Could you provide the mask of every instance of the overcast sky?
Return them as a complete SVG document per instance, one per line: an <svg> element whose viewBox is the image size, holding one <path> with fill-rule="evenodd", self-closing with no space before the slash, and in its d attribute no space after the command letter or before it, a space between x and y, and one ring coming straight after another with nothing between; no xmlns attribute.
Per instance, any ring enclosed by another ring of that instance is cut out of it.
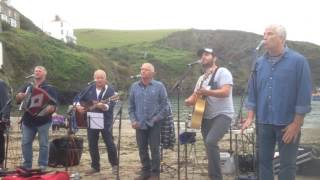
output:
<svg viewBox="0 0 320 180"><path fill-rule="evenodd" d="M11 4L23 14L33 21L36 25L40 27L47 22L54 19L55 14L57 14L75 28L123 29L124 30L149 29L187 29L191 28L200 29L210 29L214 30L219 29L238 30L257 33L262 35L265 27L270 24L281 24L285 26L287 30L289 40L308 41L320 45L319 0L293 0L289 1L273 0L86 0L11 0Z"/></svg>

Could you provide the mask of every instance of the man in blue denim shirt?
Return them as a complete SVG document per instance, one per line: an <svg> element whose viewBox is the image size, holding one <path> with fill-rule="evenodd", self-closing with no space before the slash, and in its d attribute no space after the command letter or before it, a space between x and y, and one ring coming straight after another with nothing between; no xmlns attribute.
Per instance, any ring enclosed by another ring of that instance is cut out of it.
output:
<svg viewBox="0 0 320 180"><path fill-rule="evenodd" d="M167 115L168 98L165 86L160 82L152 79L155 73L154 66L149 63L144 63L141 67L141 80L133 83L130 89L129 98L129 106L128 111L132 126L136 131L136 138L139 150L140 161L142 165L142 169L141 173L139 177L135 178L136 180L155 179L159 179L160 169L160 121L166 117ZM148 146L150 146L151 156L152 160L151 161L148 150Z"/></svg>
<svg viewBox="0 0 320 180"><path fill-rule="evenodd" d="M285 45L286 37L286 33L285 28L279 25L270 25L265 29L264 36L264 46L267 51L263 56L258 59L254 72L249 82L248 97L248 101L246 105L248 109L248 115L246 120L243 125L242 129L249 127L253 121L255 114L258 124L259 165L259 180L274 180L272 160L274 156L275 146L277 142L280 155L280 165L279 180L294 180L296 168L295 164L297 155L297 151L300 139L301 127L303 124L305 114L311 111L311 94L312 90L310 70L308 63L305 57L289 48Z"/></svg>

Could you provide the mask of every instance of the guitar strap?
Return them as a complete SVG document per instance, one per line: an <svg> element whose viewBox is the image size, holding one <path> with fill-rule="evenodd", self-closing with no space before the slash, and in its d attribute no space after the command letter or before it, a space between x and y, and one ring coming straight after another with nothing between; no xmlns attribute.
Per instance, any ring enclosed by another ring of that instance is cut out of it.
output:
<svg viewBox="0 0 320 180"><path fill-rule="evenodd" d="M217 67L213 73L213 74L208 84L211 88L210 87L211 90L216 89L217 89L217 83L214 82L214 80L217 70L218 72L219 66L217 66Z"/></svg>
<svg viewBox="0 0 320 180"><path fill-rule="evenodd" d="M101 92L100 92L98 97L98 101L101 101L103 98L107 90L107 86L105 86Z"/></svg>

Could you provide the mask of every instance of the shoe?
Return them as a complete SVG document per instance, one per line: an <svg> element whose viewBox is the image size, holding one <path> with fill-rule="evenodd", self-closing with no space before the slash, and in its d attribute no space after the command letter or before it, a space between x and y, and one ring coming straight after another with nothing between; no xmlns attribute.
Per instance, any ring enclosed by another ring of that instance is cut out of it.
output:
<svg viewBox="0 0 320 180"><path fill-rule="evenodd" d="M159 175L154 175L150 176L148 180L160 180L160 179Z"/></svg>
<svg viewBox="0 0 320 180"><path fill-rule="evenodd" d="M141 175L133 179L136 180L148 180L150 176L150 174L141 174Z"/></svg>
<svg viewBox="0 0 320 180"><path fill-rule="evenodd" d="M85 174L86 175L91 175L97 173L101 172L100 171L96 169L92 168L91 169L86 171Z"/></svg>
<svg viewBox="0 0 320 180"><path fill-rule="evenodd" d="M112 166L112 173L113 175L117 175L118 170L118 166L116 165L114 166Z"/></svg>

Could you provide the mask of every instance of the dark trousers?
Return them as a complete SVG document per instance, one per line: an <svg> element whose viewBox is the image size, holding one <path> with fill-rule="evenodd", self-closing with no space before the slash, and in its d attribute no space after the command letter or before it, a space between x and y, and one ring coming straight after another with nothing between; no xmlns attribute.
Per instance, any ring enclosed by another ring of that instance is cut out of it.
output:
<svg viewBox="0 0 320 180"><path fill-rule="evenodd" d="M92 162L91 165L91 167L97 170L100 170L100 156L98 146L99 136L100 132L101 132L103 140L106 146L108 154L108 158L111 165L111 166L115 166L118 165L117 150L115 144L113 140L112 132L111 131L111 127L106 127L103 129L87 129L87 133L89 145L89 150Z"/></svg>
<svg viewBox="0 0 320 180"><path fill-rule="evenodd" d="M138 145L139 151L140 160L142 165L142 173L146 174L150 174L151 173L155 175L159 175L160 173L160 123L155 123L153 127L147 127L149 128L145 130L137 129L136 132L136 140ZM150 146L151 156L151 161L150 159L149 152L149 148Z"/></svg>

